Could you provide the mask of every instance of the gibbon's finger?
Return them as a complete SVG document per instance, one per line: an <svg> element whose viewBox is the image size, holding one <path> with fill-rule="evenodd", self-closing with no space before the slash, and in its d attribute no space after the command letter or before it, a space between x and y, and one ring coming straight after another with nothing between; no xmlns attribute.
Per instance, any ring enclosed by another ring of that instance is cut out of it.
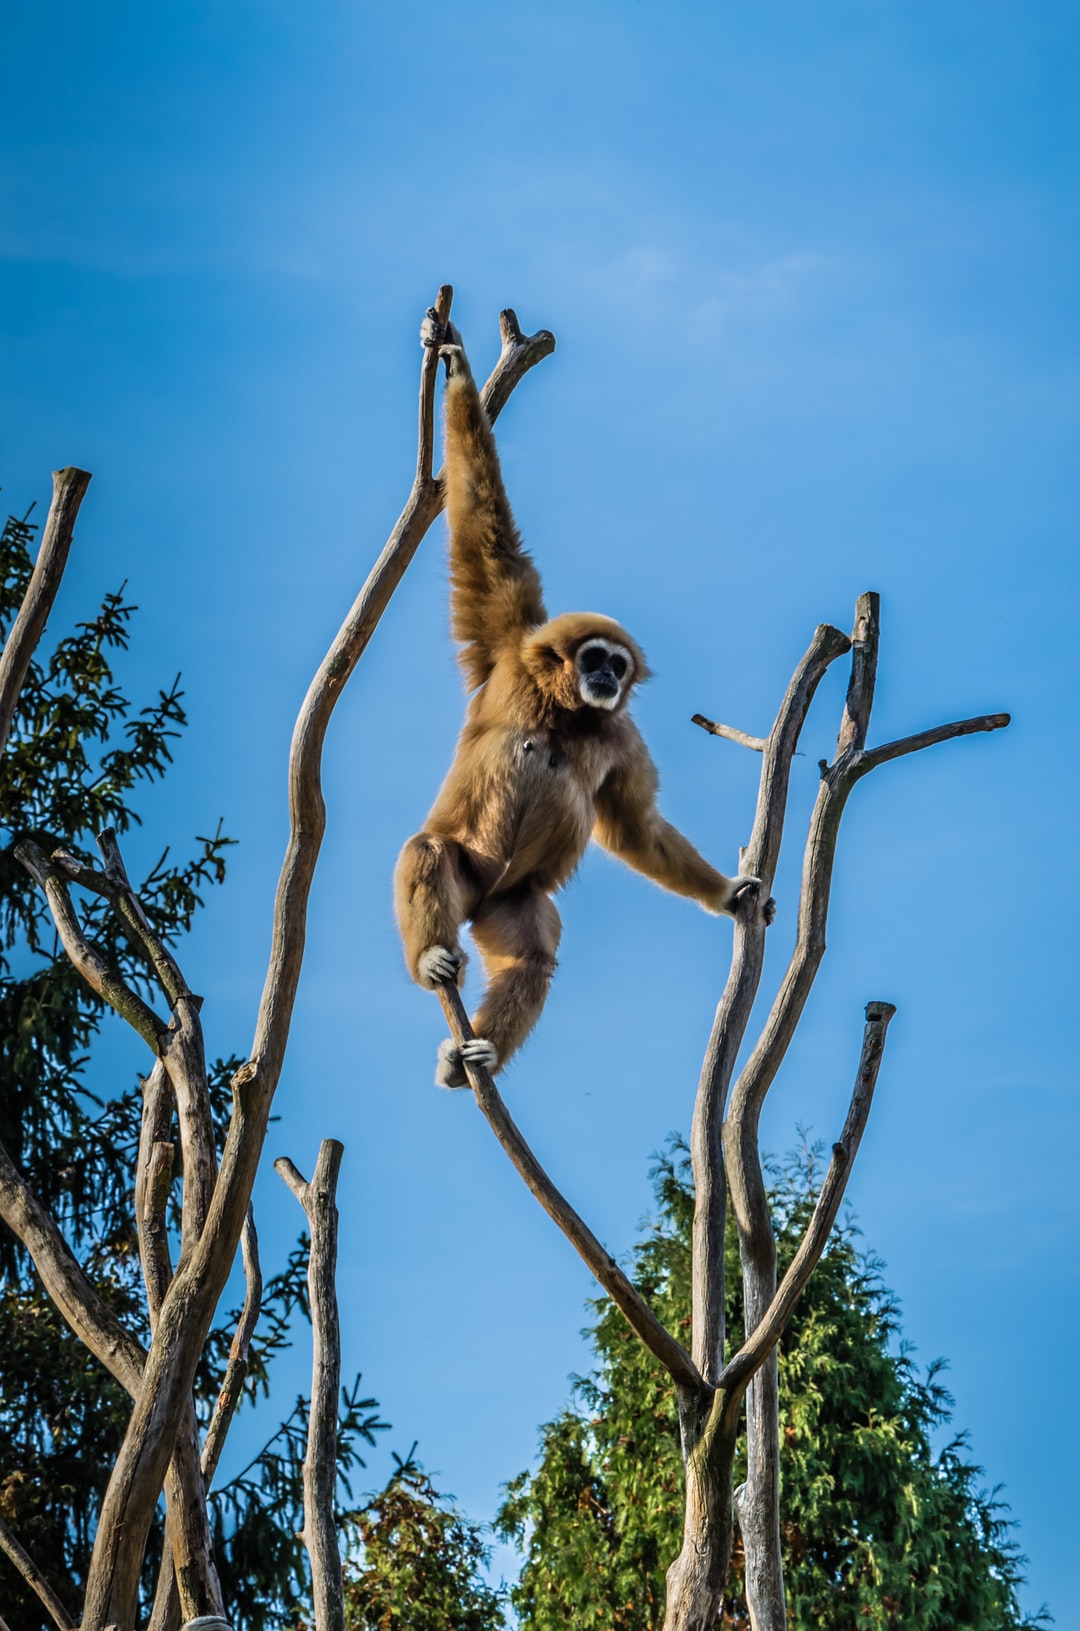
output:
<svg viewBox="0 0 1080 1631"><path fill-rule="evenodd" d="M478 1037L462 1043L459 1050L462 1059L475 1066L481 1066L493 1072L498 1066L498 1055L493 1043L488 1039Z"/></svg>

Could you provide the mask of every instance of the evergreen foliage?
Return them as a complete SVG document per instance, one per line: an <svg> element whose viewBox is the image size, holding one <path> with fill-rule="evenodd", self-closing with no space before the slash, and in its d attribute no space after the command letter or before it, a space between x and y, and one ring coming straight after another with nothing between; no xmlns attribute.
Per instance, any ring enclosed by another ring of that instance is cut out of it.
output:
<svg viewBox="0 0 1080 1631"><path fill-rule="evenodd" d="M882 1631L1027 1631L1046 1618L1025 1619L1016 1601L1023 1563L996 1491L985 1492L961 1434L936 1449L953 1403L940 1378L940 1361L922 1376L899 1338L898 1305L882 1281L880 1261L857 1249L851 1220L839 1225L788 1326L780 1355L783 1533L789 1624L797 1631L844 1625ZM583 1631L651 1631L663 1621L664 1572L681 1546L682 1478L674 1394L669 1381L607 1300L600 1299L590 1331L599 1362L594 1374L575 1383L575 1404L542 1429L540 1466L509 1484L496 1527L526 1555L521 1578L511 1597L524 1631L554 1631L571 1623ZM635 1282L669 1328L689 1339L691 1191L686 1150L678 1144L654 1172L659 1217L635 1251ZM817 1151L804 1149L774 1174L772 1200L782 1274L809 1219L818 1177ZM748 1628L741 1554L737 1543L720 1626ZM741 1343L737 1242L728 1227L728 1318L731 1349Z"/></svg>
<svg viewBox="0 0 1080 1631"><path fill-rule="evenodd" d="M400 1461L383 1491L350 1519L350 1531L357 1550L346 1567L346 1624L349 1631L455 1631L504 1631L504 1590L491 1587L481 1572L490 1554L482 1539L482 1527L461 1516L449 1498L440 1495L411 1455Z"/></svg>
<svg viewBox="0 0 1080 1631"><path fill-rule="evenodd" d="M17 1167L55 1217L97 1288L118 1316L145 1342L149 1342L132 1204L141 1099L138 1087L119 1092L92 1072L91 1052L106 1010L72 969L58 942L40 892L12 853L17 842L30 837L48 852L60 846L99 865L92 836L110 825L122 834L140 820L131 801L139 788L165 774L173 743L186 722L178 680L136 712L113 676L114 655L125 650L133 611L122 589L105 597L98 612L31 664L0 773L0 1138ZM92 1544L96 1511L130 1413L128 1397L60 1320L19 1243L0 1227L0 1513L76 1618ZM251 1466L211 1498L219 1565L235 1631L278 1627L306 1590L306 1562L299 1538L306 1403L302 1399ZM167 851L140 886L140 895L157 933L173 946L190 926L206 886L224 880L226 839L219 825L186 862L171 863ZM268 1391L268 1366L289 1341L289 1319L307 1315L305 1241L280 1274L268 1278L246 1386L248 1400ZM31 573L35 529L28 517L8 520L0 537L0 642L11 628ZM82 899L79 907L101 952L136 989L149 996L142 963L101 901ZM380 1426L373 1400L360 1398L358 1382L343 1397L340 1462L344 1475ZM197 1378L197 1406L204 1423L220 1386L238 1313L231 1311L210 1335ZM44 1626L42 1607L0 1553L0 1605L12 1628ZM210 1088L220 1129L226 1123L234 1058L215 1065ZM143 1588L154 1588L152 1565Z"/></svg>

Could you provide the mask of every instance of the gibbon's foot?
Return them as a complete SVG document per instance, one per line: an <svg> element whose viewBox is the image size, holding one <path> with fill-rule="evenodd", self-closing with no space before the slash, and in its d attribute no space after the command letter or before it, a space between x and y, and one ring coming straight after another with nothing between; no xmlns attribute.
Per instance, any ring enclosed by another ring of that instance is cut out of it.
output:
<svg viewBox="0 0 1080 1631"><path fill-rule="evenodd" d="M457 983L465 962L465 956L460 950L452 949L439 945L433 945L420 955L417 966L419 982L429 989L434 989L437 984Z"/></svg>
<svg viewBox="0 0 1080 1631"><path fill-rule="evenodd" d="M730 903L731 908L736 911L743 900L752 894L756 895L761 887L761 879L751 875L741 875L734 880ZM775 917L775 900L770 896L762 905L762 912L766 926L771 925Z"/></svg>
<svg viewBox="0 0 1080 1631"><path fill-rule="evenodd" d="M464 1067L465 1062L494 1071L498 1062L498 1056L493 1044L485 1038L476 1038L465 1043L460 1048L449 1037L438 1047L435 1085L449 1089L460 1089L470 1086Z"/></svg>

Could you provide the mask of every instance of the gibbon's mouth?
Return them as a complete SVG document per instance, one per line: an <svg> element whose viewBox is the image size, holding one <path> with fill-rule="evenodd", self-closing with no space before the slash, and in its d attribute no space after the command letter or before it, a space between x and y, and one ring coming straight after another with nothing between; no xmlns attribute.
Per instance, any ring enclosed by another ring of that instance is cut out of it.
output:
<svg viewBox="0 0 1080 1631"><path fill-rule="evenodd" d="M621 687L617 679L607 670L583 676L580 687L581 696L588 704L610 709L618 699Z"/></svg>

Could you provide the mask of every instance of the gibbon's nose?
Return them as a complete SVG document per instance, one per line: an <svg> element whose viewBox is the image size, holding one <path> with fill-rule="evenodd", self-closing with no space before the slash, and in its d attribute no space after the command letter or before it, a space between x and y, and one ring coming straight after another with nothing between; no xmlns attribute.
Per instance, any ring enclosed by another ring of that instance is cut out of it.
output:
<svg viewBox="0 0 1080 1631"><path fill-rule="evenodd" d="M590 687L594 692L606 697L611 697L617 694L619 689L619 683L611 668L605 666L587 676Z"/></svg>

